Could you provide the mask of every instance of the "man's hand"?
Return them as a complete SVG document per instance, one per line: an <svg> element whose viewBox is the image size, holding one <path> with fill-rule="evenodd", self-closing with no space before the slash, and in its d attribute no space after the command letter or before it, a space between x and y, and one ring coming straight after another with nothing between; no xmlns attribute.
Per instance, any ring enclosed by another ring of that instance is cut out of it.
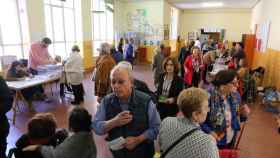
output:
<svg viewBox="0 0 280 158"><path fill-rule="evenodd" d="M142 135L135 137L128 137L126 138L126 142L124 146L129 150L133 150L134 148L145 140L145 137Z"/></svg>
<svg viewBox="0 0 280 158"><path fill-rule="evenodd" d="M133 116L131 115L129 111L124 111L118 114L118 115L113 118L114 124L116 127L122 126L127 124L132 121Z"/></svg>

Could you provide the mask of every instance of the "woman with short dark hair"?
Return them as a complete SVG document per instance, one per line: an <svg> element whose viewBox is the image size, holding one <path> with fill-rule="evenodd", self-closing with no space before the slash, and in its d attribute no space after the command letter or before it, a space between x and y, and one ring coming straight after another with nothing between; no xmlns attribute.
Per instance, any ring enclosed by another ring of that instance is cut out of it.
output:
<svg viewBox="0 0 280 158"><path fill-rule="evenodd" d="M56 146L57 144L57 139L55 138L57 125L54 117L53 114L49 113L40 113L42 114L37 114L28 121L27 126L27 133L23 135L18 139L16 143L17 151L16 155L21 155L22 158L42 158L42 155L37 151L29 151L23 152L23 148L24 148L30 145L39 145Z"/></svg>
<svg viewBox="0 0 280 158"><path fill-rule="evenodd" d="M178 97L177 102L179 108L183 115L182 117L170 117L163 120L160 128L159 135L159 141L161 152L161 156L168 158L181 158L185 157L192 158L219 158L217 147L215 141L201 130L199 125L205 121L207 114L208 110L208 94L205 90L198 88L193 87L182 91Z"/></svg>
<svg viewBox="0 0 280 158"><path fill-rule="evenodd" d="M217 73L214 80L212 82L215 88L208 93L210 93L209 104L210 111L208 113L206 121L201 125L203 130L207 133L213 136L216 140L219 148L231 148L234 146L237 134L240 129L240 126L238 118L237 110L240 103L240 96L236 89L237 79L237 73L233 70L222 70Z"/></svg>
<svg viewBox="0 0 280 158"><path fill-rule="evenodd" d="M26 151L39 151L42 155L45 158L63 158L61 157L70 158L96 158L96 151L95 144L93 140L93 136L91 130L91 120L92 116L89 114L87 110L81 107L75 107L71 112L69 118L69 130L74 133L69 137L64 140L61 144L54 148L50 146L41 146L37 145L29 146L24 149Z"/></svg>

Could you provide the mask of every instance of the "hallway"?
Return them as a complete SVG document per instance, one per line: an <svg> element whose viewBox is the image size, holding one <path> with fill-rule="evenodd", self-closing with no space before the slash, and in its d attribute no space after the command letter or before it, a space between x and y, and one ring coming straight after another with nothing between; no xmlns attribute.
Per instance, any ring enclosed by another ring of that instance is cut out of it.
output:
<svg viewBox="0 0 280 158"><path fill-rule="evenodd" d="M277 132L276 126L276 122L271 113L265 113L260 105L252 105L251 114L246 126L240 145L240 154L241 158L279 158L280 140L280 136ZM53 88L56 90L54 97L52 95L53 102L47 104L39 102L36 102L34 107L37 112L50 112L54 114L57 119L59 129L60 128L66 128L68 123L67 118L67 113L71 107L69 100L62 101L56 97L59 95L58 89ZM26 124L28 120L33 114L27 112L27 107L21 107L20 111L17 115L16 125L11 125L10 134L8 138L8 148L13 147L16 141L26 130ZM93 95L93 83L90 79L89 73L84 81L84 86L86 93L84 107L90 111L90 113L94 114L97 106L96 99ZM146 82L150 88L154 90L153 83L152 74L150 66L142 65L134 66L135 77ZM110 154L103 154L107 149L104 143L101 139L101 137L95 137L96 143L98 150L99 158L106 158L110 157ZM9 112L7 117L12 118L12 112Z"/></svg>

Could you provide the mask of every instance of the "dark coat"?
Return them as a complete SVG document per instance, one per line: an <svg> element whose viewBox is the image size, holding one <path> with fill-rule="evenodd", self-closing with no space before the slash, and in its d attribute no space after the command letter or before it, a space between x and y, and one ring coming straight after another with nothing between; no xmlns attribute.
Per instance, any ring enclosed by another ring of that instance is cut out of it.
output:
<svg viewBox="0 0 280 158"><path fill-rule="evenodd" d="M159 112L161 116L161 120L162 119L168 116L175 116L178 112L178 107L176 103L177 103L177 98L179 94L183 89L183 79L180 77L176 75L174 75L169 91L168 99L169 98L174 97L175 99L175 103L170 105L168 105L164 103L160 103L158 102L158 106ZM159 85L157 91L157 101L159 98L159 97L162 93L163 86L164 80L164 78L165 74L161 74L159 82Z"/></svg>

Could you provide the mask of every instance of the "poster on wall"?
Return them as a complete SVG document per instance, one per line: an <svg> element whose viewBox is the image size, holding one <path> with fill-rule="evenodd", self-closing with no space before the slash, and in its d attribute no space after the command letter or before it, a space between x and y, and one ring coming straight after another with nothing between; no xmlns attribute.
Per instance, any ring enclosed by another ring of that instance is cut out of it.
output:
<svg viewBox="0 0 280 158"><path fill-rule="evenodd" d="M267 21L261 24L257 25L256 30L256 47L257 51L264 53L266 51L267 47L268 40L269 36L270 25L270 21Z"/></svg>
<svg viewBox="0 0 280 158"><path fill-rule="evenodd" d="M191 40L195 40L195 32L188 32L188 38L186 39Z"/></svg>

